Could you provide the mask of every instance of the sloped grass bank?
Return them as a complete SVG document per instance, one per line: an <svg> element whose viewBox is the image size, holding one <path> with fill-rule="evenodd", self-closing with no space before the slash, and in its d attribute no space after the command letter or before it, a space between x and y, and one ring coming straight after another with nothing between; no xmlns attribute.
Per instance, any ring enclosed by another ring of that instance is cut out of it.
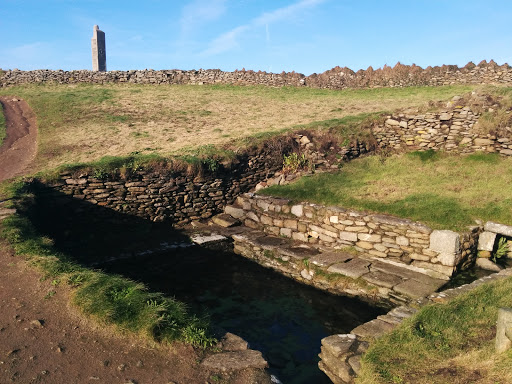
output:
<svg viewBox="0 0 512 384"><path fill-rule="evenodd" d="M430 151L387 157L373 156L353 160L336 173L322 174L302 178L293 184L271 187L258 192L267 195L286 197L298 201L308 201L323 204L390 214L423 222L436 229L449 229L461 231L474 224L474 219L490 220L508 224L512 223L512 184L510 180L512 173L512 159L493 154L478 153L466 156L458 156Z"/></svg>
<svg viewBox="0 0 512 384"><path fill-rule="evenodd" d="M216 340L208 334L208 321L196 317L188 313L185 304L156 292L150 292L144 285L120 276L112 275L80 266L66 255L56 250L51 239L40 235L28 217L28 213L34 200L26 183L13 183L7 188L11 202L18 212L2 222L2 236L8 240L17 254L26 257L35 265L40 268L46 278L59 283L65 283L73 288L72 301L83 313L92 317L102 323L113 326L121 332L131 332L152 341L168 343L175 341L182 341L201 348L211 347Z"/></svg>
<svg viewBox="0 0 512 384"><path fill-rule="evenodd" d="M512 306L512 277L496 282L485 284L444 304L437 304L424 307L414 316L406 321L398 328L372 343L370 348L363 358L363 369L356 383L365 384L388 383L392 384L411 383L417 384L474 383L504 384L512 382L512 349L500 355L494 354L494 343L496 328L497 312L499 308Z"/></svg>
<svg viewBox="0 0 512 384"><path fill-rule="evenodd" d="M314 125L331 126L347 116L372 113L399 108L423 107L431 101L448 100L455 95L461 95L473 90L474 86L388 88L335 91L309 88L211 85L212 86L111 84L99 85L84 84L74 85L40 84L4 88L0 90L0 95L15 95L26 100L38 117L38 152L35 164L38 170L54 168L65 163L95 161L104 156L126 156L132 153L180 154L185 150L192 150L206 143L220 146L233 141L256 137L266 134L293 130L300 126Z"/></svg>

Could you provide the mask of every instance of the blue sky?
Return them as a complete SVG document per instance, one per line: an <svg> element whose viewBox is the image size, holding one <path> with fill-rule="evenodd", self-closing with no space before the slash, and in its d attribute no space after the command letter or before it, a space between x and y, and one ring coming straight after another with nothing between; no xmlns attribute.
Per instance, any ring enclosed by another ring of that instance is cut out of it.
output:
<svg viewBox="0 0 512 384"><path fill-rule="evenodd" d="M370 66L376 68L397 63L416 64L421 66L449 64L465 65L469 61L477 62L493 59L499 64L512 63L512 0L506 0L272 0L198 0L176 1L152 0L138 1L93 0L0 0L0 69L92 69L90 41L95 23L106 33L107 70L150 69L201 69L217 68L228 71L242 68L275 72L294 71L306 74L319 73L336 66L346 66L356 70Z"/></svg>

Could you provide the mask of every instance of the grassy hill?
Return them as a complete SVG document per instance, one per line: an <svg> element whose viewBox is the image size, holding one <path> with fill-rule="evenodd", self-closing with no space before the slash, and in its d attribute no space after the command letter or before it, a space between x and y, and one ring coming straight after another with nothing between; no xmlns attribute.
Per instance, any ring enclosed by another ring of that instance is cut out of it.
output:
<svg viewBox="0 0 512 384"><path fill-rule="evenodd" d="M162 155L189 153L206 144L221 145L245 138L259 136L317 122L326 122L323 126L333 125L341 118L354 115L412 107L426 107L430 101L449 100L452 96L468 92L475 87L465 86L390 88L336 91L307 88L276 88L256 86L239 87L225 85L203 86L178 85L166 86L122 84L114 85L29 85L0 89L0 95L15 95L25 99L34 110L38 120L38 152L36 160L36 170L50 169L62 164L94 161L106 155L119 156L140 153L144 154L155 153Z"/></svg>

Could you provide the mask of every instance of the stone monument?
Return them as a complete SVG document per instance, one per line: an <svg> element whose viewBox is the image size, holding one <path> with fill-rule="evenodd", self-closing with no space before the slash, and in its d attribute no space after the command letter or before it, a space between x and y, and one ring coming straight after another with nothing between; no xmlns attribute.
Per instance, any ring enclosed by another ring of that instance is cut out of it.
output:
<svg viewBox="0 0 512 384"><path fill-rule="evenodd" d="M98 25L94 25L93 30L93 36L91 40L92 52L92 57L93 71L97 71L106 72L106 56L105 33L100 30Z"/></svg>

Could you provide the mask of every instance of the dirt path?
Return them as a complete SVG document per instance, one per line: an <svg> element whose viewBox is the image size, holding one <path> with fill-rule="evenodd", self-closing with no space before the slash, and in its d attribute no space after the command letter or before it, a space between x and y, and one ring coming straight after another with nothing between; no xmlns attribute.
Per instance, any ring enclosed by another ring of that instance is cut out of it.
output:
<svg viewBox="0 0 512 384"><path fill-rule="evenodd" d="M197 363L198 356L190 346L177 345L174 349L152 348L133 338L123 338L111 335L108 331L98 329L78 315L73 308L68 308L69 292L66 287L55 288L50 281L41 281L39 273L19 257L15 257L3 240L0 245L0 383L109 383L207 383L210 374Z"/></svg>
<svg viewBox="0 0 512 384"><path fill-rule="evenodd" d="M2 105L7 127L6 132L7 136L0 148L0 181L14 177L23 174L36 155L37 145L37 127L35 115L26 102L15 97L0 97L0 102Z"/></svg>

